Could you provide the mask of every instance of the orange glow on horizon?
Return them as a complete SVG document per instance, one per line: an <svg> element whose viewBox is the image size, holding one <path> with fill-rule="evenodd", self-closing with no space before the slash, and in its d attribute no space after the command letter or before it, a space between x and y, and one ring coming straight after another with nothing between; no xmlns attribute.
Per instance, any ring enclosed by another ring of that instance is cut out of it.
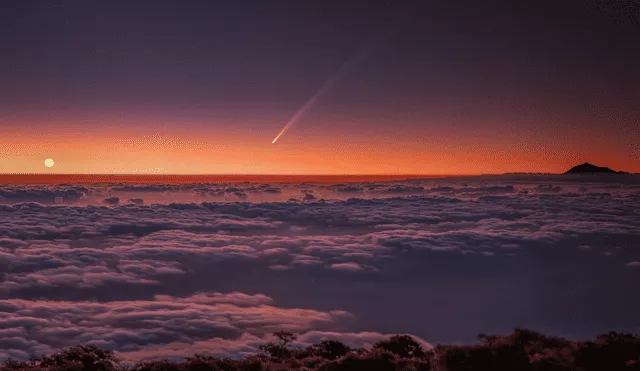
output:
<svg viewBox="0 0 640 371"><path fill-rule="evenodd" d="M104 122L89 131L72 122L66 125L51 125L51 130L33 130L26 124L0 129L0 173L89 174L131 174L156 172L166 174L217 174L314 175L347 174L470 175L520 172L560 173L579 163L588 162L630 172L640 172L640 163L631 157L612 153L607 147L587 140L565 144L561 136L548 139L532 138L530 133L521 134L488 132L483 135L476 134L431 132L394 132L394 127L382 127L362 135L359 131L341 136L339 124L328 125L317 122L308 122L297 127L285 141L275 146L268 142L269 129L258 132L241 125L231 129L216 131L213 124L206 130L189 130L159 125L150 120L141 124L159 128L146 133L138 126L119 123ZM42 162L47 158L55 159L55 166L47 169Z"/></svg>

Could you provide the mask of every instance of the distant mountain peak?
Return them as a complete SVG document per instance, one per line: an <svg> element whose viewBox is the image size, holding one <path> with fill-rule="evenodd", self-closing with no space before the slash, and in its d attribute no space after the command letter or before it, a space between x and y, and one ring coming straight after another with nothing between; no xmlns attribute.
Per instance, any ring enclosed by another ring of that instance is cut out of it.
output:
<svg viewBox="0 0 640 371"><path fill-rule="evenodd" d="M628 174L627 172L621 171L617 171L613 170L608 167L602 167L598 166L585 162L585 163L575 166L568 170L565 174L571 174L594 173L599 173L620 174Z"/></svg>

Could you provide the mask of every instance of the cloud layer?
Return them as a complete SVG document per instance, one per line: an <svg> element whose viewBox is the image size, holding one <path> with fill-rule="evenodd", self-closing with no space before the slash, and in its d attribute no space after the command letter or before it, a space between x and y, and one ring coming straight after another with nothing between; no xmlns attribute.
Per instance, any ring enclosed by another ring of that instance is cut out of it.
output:
<svg viewBox="0 0 640 371"><path fill-rule="evenodd" d="M151 300L115 301L104 303L83 301L7 300L2 303L3 314L0 320L0 334L4 335L0 342L6 350L0 352L0 358L23 358L28 355L46 354L59 347L80 344L90 345L119 350L125 360L136 361L153 357L157 351L161 357L171 356L183 357L192 355L196 352L237 357L257 352L258 345L266 341L270 332L283 329L305 334L299 339L299 346L320 338L340 339L353 345L369 345L384 337L378 333L341 333L326 331L337 327L341 320L347 319L352 315L343 311L322 311L294 308L281 308L273 306L271 298L259 294L255 295L234 292L226 294L196 294L186 297L178 298L160 294ZM315 328L325 331L309 331Z"/></svg>
<svg viewBox="0 0 640 371"><path fill-rule="evenodd" d="M477 333L508 332L513 326L529 327L569 337L586 337L613 329L639 331L635 313L640 312L640 299L633 295L640 280L640 186L632 183L524 181L507 178L501 180L417 180L385 183L299 184L103 185L13 186L0 189L0 273L0 358L21 358L78 343L93 343L119 351L126 359L139 360L162 354L179 357L197 352L237 356L254 351L271 330L288 329L301 333L300 346L323 337L340 339L355 345L370 344L388 333L410 333L432 342L469 342ZM186 193L195 202L179 202ZM154 197L165 200L155 204Z"/></svg>
<svg viewBox="0 0 640 371"><path fill-rule="evenodd" d="M639 175L631 175L613 180L596 176L585 176L575 177L559 175L504 175L497 176L457 177L414 179L402 181L327 184L323 183L192 183L158 184L108 183L75 185L71 184L49 185L13 185L0 187L0 204L12 204L24 202L37 202L42 204L95 205L140 204L144 202L151 204L252 201L250 202L280 202L287 201L310 202L317 200L345 200L352 197L365 198L383 198L403 196L452 196L465 199L488 195L509 195L517 192L528 194L561 194L567 197L578 197L590 194L595 197L616 194L625 194L636 198L640 180Z"/></svg>

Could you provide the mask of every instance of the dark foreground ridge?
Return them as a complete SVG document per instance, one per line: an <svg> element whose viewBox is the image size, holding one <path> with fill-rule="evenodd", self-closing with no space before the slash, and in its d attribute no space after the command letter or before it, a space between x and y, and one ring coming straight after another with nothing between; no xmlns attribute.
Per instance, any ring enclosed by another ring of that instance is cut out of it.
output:
<svg viewBox="0 0 640 371"><path fill-rule="evenodd" d="M620 171L615 171L607 167L601 167L585 162L585 163L575 166L568 170L565 174L582 174L586 173L588 174L592 173L601 174L629 174L628 172Z"/></svg>
<svg viewBox="0 0 640 371"><path fill-rule="evenodd" d="M611 332L587 341L573 341L558 337L551 337L527 329L515 329L511 335L499 336L478 335L479 344L465 346L449 345L439 345L431 349L425 349L408 335L397 335L376 343L372 348L351 349L339 341L327 340L303 349L291 347L297 336L289 332L276 332L274 341L262 345L260 353L238 360L198 355L179 361L164 360L147 362L126 366L118 360L112 351L90 346L76 346L48 356L33 358L25 362L8 360L0 365L0 370L95 371L192 371L243 370L266 371L270 370L383 371L411 370L419 371L597 371L640 370L640 337L632 334Z"/></svg>

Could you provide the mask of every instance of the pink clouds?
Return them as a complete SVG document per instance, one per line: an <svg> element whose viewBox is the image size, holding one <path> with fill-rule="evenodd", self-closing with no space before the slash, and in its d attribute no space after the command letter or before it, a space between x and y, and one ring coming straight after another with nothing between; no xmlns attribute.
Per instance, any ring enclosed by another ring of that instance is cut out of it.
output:
<svg viewBox="0 0 640 371"><path fill-rule="evenodd" d="M351 262L347 262L349 263L340 263L332 264L330 267L331 269L347 271L359 271L364 269L359 265L359 264Z"/></svg>
<svg viewBox="0 0 640 371"><path fill-rule="evenodd" d="M156 295L155 297L157 302L172 302L200 304L204 304L227 303L239 306L256 306L269 304L273 301L270 297L260 294L251 295L239 292L225 293L227 294L217 293L198 293L185 298L180 298L163 295Z"/></svg>
<svg viewBox="0 0 640 371"><path fill-rule="evenodd" d="M640 234L639 199L630 185L590 184L591 192L571 183L516 182L506 185L504 180L463 183L452 179L341 185L161 185L138 188L114 184L109 190L88 185L86 195L57 207L42 201L68 186L49 189L26 186L3 190L12 199L0 208L0 334L7 338L2 356L22 357L49 351L55 347L89 342L116 349L132 358L156 354L188 355L215 345L217 354L241 355L252 351L270 330L289 329L302 333L299 342L322 338L338 338L350 344L369 344L387 332L415 330L415 334L452 341L497 327L503 330L528 321L569 332L610 330L607 318L633 325L640 300L628 297L638 272ZM128 199L130 191L146 202L105 206L82 204L91 197ZM196 191L221 193L230 197L219 202L213 194L178 204L172 196ZM295 192L298 198L310 191L325 201L277 201ZM265 193L271 202L237 202L236 191L253 201ZM569 321L556 313L576 313L574 306L585 309ZM28 196L43 203L14 203ZM625 306L600 303L603 296ZM145 192L157 196L160 202L148 202ZM453 317L457 326L442 326ZM497 317L490 325L485 319Z"/></svg>
<svg viewBox="0 0 640 371"><path fill-rule="evenodd" d="M157 359L181 359L198 354L239 358L257 353L258 346L265 342L264 338L252 335L244 332L238 339L231 339L217 338L187 342L173 342L157 346L149 346L139 350L131 351L121 355L125 361L134 362Z"/></svg>
<svg viewBox="0 0 640 371"><path fill-rule="evenodd" d="M219 355L239 355L249 352L257 352L257 345L263 342L266 335L274 331L282 329L303 333L315 328L338 328L341 321L350 318L351 314L339 310L321 311L297 308L283 308L272 305L273 300L265 295L233 292L229 293L200 293L187 297L173 297L159 294L152 300L117 301L101 303L80 301L32 301L15 299L5 300L3 304L3 313L0 319L0 333L3 337L0 342L5 348L0 355L39 354L61 347L82 343L120 350L122 358L136 360L152 357L162 349L167 350L164 357L174 354L183 357L193 354L205 346L220 345L212 351Z"/></svg>

